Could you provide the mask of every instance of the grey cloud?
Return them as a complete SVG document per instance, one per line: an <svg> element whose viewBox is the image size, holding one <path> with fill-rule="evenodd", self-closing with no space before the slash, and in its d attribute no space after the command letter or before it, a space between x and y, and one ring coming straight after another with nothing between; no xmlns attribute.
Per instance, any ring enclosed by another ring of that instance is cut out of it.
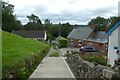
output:
<svg viewBox="0 0 120 80"><path fill-rule="evenodd" d="M80 0L69 0L69 3L72 4L78 2Z"/></svg>
<svg viewBox="0 0 120 80"><path fill-rule="evenodd" d="M72 12L68 10L64 11L62 11L58 14L53 13L49 13L47 7L43 6L36 5L38 6L33 6L28 8L26 9L24 9L23 13L22 10L20 14L18 10L18 14L17 12L19 19L20 17L23 22L27 21L27 19L26 15L29 15L27 14L31 15L32 14L28 13L27 12L28 9L31 10L29 9L34 8L34 11L32 13L37 15L38 16L39 16L42 21L43 22L46 18L47 20L47 18L51 20L52 23L65 22L71 22L75 24L78 23L86 23L86 25L88 21L89 22L93 17L102 16L107 17L105 16L109 17L110 16L106 16L111 13L112 15L113 13L116 14L112 11L117 10L115 7L110 7L100 8L92 10L83 10L76 12ZM72 1L74 0L70 0Z"/></svg>

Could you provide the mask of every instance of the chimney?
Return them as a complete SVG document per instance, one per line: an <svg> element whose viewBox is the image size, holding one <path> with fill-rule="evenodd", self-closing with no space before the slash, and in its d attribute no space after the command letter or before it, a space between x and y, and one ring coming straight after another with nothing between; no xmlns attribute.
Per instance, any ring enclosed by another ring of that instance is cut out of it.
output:
<svg viewBox="0 0 120 80"><path fill-rule="evenodd" d="M90 27L92 28L90 29L96 29L96 24L92 24Z"/></svg>

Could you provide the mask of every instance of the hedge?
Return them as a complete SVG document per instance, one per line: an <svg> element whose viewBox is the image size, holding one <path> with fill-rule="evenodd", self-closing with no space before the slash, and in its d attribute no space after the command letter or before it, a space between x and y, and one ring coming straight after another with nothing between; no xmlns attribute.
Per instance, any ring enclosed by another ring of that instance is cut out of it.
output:
<svg viewBox="0 0 120 80"><path fill-rule="evenodd" d="M59 42L59 47L67 47L68 40L63 38L64 39L60 39Z"/></svg>

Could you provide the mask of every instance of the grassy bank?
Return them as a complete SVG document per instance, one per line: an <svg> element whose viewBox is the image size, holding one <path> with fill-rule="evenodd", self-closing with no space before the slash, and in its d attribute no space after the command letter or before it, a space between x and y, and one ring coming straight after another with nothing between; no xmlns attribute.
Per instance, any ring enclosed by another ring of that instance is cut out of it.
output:
<svg viewBox="0 0 120 80"><path fill-rule="evenodd" d="M10 77L14 75L14 77L26 77L27 76L23 76L21 75L26 75L28 76L27 77L31 74L27 75L27 73L25 72L31 72L32 69L31 68L41 61L45 56L47 53L49 49L49 46L46 44L42 42L30 39L26 39L18 36L16 35L11 34L6 32L2 32L2 42L3 40L2 49L2 57L3 63L2 61L3 73L3 77ZM18 72L20 73L17 73Z"/></svg>

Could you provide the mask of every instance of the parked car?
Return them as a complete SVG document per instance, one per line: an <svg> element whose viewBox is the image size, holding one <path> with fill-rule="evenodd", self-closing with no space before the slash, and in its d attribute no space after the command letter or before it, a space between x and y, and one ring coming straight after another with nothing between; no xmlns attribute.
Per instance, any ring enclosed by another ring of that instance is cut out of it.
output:
<svg viewBox="0 0 120 80"><path fill-rule="evenodd" d="M82 50L85 52L98 52L100 51L96 49L92 46L84 46L79 49Z"/></svg>

